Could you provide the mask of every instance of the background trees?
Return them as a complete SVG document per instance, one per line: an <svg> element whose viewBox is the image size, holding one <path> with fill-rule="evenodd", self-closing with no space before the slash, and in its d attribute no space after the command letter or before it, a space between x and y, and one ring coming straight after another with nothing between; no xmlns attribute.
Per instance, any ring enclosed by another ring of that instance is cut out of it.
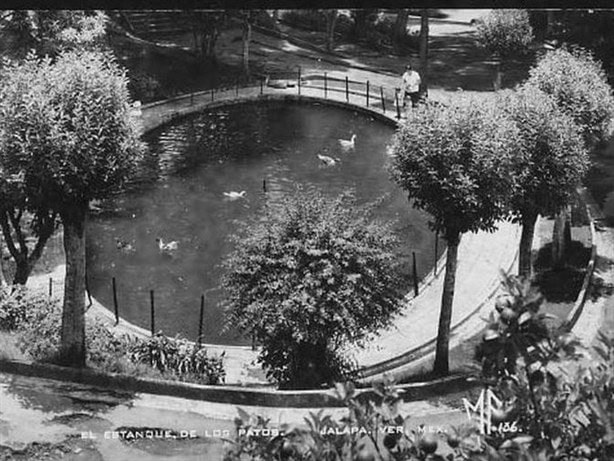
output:
<svg viewBox="0 0 614 461"><path fill-rule="evenodd" d="M14 57L23 58L32 49L41 57L45 55L56 56L59 52L77 48L95 48L104 45L106 23L108 19L103 12L94 10L90 11L78 10L5 10L0 12L0 31L3 37L5 52Z"/></svg>
<svg viewBox="0 0 614 461"><path fill-rule="evenodd" d="M393 178L408 194L413 206L427 211L433 218L430 225L445 237L448 246L434 370L437 374L447 374L449 369L448 358L449 335L453 301L458 247L462 234L469 231L490 230L496 229L496 221L507 214L507 195L515 186L513 176L509 174L512 154L518 134L517 128L490 105L486 105L470 98L462 98L447 106L428 104L423 108L411 112L407 122L400 127L393 141L391 172Z"/></svg>
<svg viewBox="0 0 614 461"><path fill-rule="evenodd" d="M229 294L230 321L246 334L255 338L262 346L259 358L267 370L267 374L278 382L282 388L302 388L317 387L344 378L351 368L347 358L342 355L342 348L350 343L359 344L368 335L389 324L392 315L400 310L400 280L395 270L396 262L392 251L396 243L391 228L385 223L370 222L367 209L356 205L347 195L331 199L314 192L299 191L279 205L268 205L263 220L247 228L238 238L236 251L226 260L227 275L222 283Z"/></svg>
<svg viewBox="0 0 614 461"><path fill-rule="evenodd" d="M499 90L501 86L502 75L501 60L505 61L515 56L525 54L528 50L529 45L533 39L533 35L532 28L529 21L529 16L526 10L518 9L494 9L480 20L477 25L476 36L479 44L493 54L495 61L495 78L493 84L495 90Z"/></svg>
<svg viewBox="0 0 614 461"><path fill-rule="evenodd" d="M135 123L131 115L125 74L110 57L96 52L76 51L61 54L55 62L30 55L23 63L10 65L3 70L3 85L0 91L0 149L1 163L8 172L19 177L28 209L40 220L57 213L63 225L66 262L65 294L63 309L61 362L75 366L83 366L85 362L84 335L85 251L85 223L90 200L103 198L118 187L128 175L141 150Z"/></svg>

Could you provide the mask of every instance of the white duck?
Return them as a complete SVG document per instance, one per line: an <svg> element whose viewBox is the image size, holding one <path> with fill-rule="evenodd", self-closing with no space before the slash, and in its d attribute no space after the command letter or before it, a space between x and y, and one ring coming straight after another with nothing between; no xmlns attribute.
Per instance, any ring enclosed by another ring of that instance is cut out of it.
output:
<svg viewBox="0 0 614 461"><path fill-rule="evenodd" d="M338 163L338 159L333 158L329 156L320 154L317 154L318 159L326 166L334 166Z"/></svg>
<svg viewBox="0 0 614 461"><path fill-rule="evenodd" d="M178 242L176 241L167 242L165 243L161 237L155 239L158 244L158 248L161 253L171 254L172 253L178 249Z"/></svg>
<svg viewBox="0 0 614 461"><path fill-rule="evenodd" d="M353 150L355 147L356 134L353 134L350 140L342 139L338 140L340 145L343 150Z"/></svg>
<svg viewBox="0 0 614 461"><path fill-rule="evenodd" d="M246 194L246 190L244 190L240 192L233 191L227 192L223 192L223 195L231 200L235 200L243 198L245 198Z"/></svg>

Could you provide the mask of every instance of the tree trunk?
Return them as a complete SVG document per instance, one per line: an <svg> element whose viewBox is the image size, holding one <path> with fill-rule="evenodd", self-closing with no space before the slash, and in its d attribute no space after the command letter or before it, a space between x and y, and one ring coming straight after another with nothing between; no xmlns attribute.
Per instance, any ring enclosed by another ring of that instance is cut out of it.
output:
<svg viewBox="0 0 614 461"><path fill-rule="evenodd" d="M332 51L334 47L334 33L337 20L338 16L338 10L334 9L330 9L332 10L327 11L326 16L327 21L326 22L326 51Z"/></svg>
<svg viewBox="0 0 614 461"><path fill-rule="evenodd" d="M457 263L458 248L460 241L460 233L453 233L446 237L447 243L446 271L445 273L440 315L436 347L436 354L434 366L434 375L443 376L449 374L449 348L450 332L456 273Z"/></svg>
<svg viewBox="0 0 614 461"><path fill-rule="evenodd" d="M407 24L409 13L409 9L399 9L397 12L394 28L394 46L396 54L402 54L402 46L403 40L407 34Z"/></svg>
<svg viewBox="0 0 614 461"><path fill-rule="evenodd" d="M252 27L249 18L244 18L243 23L243 70L246 77L249 78L250 73L249 64L249 48L251 39Z"/></svg>
<svg viewBox="0 0 614 461"><path fill-rule="evenodd" d="M4 253L3 248L4 250L2 234L0 232L0 289L5 287L8 285L7 284L4 272Z"/></svg>
<svg viewBox="0 0 614 461"><path fill-rule="evenodd" d="M502 86L502 76L501 57L496 52L494 56L493 55L494 66L493 89L498 92Z"/></svg>
<svg viewBox="0 0 614 461"><path fill-rule="evenodd" d="M552 265L554 269L558 269L562 268L565 262L565 256L571 243L571 212L569 207L567 207L556 215L553 232L552 251Z"/></svg>
<svg viewBox="0 0 614 461"><path fill-rule="evenodd" d="M18 257L20 258L15 259L16 266L15 267L15 273L13 279L13 285L26 285L27 281L32 270L32 266L29 263L27 258L23 257Z"/></svg>
<svg viewBox="0 0 614 461"><path fill-rule="evenodd" d="M13 284L25 285L36 263L40 258L47 242L53 233L55 226L56 215L41 217L39 229L39 234L34 249L30 252L27 244L27 240L21 226L21 213L17 213L5 210L0 215L0 226L2 229L2 233L7 243L7 247L16 264L16 270L13 279ZM15 236L14 240L11 230L11 227Z"/></svg>
<svg viewBox="0 0 614 461"><path fill-rule="evenodd" d="M421 18L420 41L420 48L419 52L420 56L421 78L420 92L423 97L428 97L428 51L429 29L428 9L421 9Z"/></svg>
<svg viewBox="0 0 614 461"><path fill-rule="evenodd" d="M85 341L85 223L87 206L76 206L67 213L62 214L62 221L64 228L64 247L66 258L66 269L61 334L60 364L75 367L84 367L86 358Z"/></svg>
<svg viewBox="0 0 614 461"><path fill-rule="evenodd" d="M537 218L537 213L533 212L529 212L522 215L522 231L519 250L519 276L530 279L532 275L532 260L531 256L532 244L534 235L535 225Z"/></svg>

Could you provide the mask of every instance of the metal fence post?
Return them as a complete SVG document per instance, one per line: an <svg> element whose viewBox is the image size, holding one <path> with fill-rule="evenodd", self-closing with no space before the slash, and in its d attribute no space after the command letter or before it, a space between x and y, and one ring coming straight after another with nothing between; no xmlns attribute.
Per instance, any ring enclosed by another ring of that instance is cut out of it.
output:
<svg viewBox="0 0 614 461"><path fill-rule="evenodd" d="M324 76L324 94L325 100L327 97L327 74L325 71Z"/></svg>
<svg viewBox="0 0 614 461"><path fill-rule="evenodd" d="M416 255L414 251L412 251L412 257L413 261L412 268L413 274L414 288L415 296L419 296L419 292L418 281L417 272Z"/></svg>
<svg viewBox="0 0 614 461"><path fill-rule="evenodd" d="M202 334L203 322L204 312L205 296L203 293L201 296L200 312L199 319L198 340L197 339L198 347L200 349L202 342Z"/></svg>
<svg viewBox="0 0 614 461"><path fill-rule="evenodd" d="M395 91L395 102L397 113L397 119L400 119L401 117L399 104L398 97L398 91Z"/></svg>
<svg viewBox="0 0 614 461"><path fill-rule="evenodd" d="M299 65L298 70L298 93L300 96L301 92L301 68Z"/></svg>
<svg viewBox="0 0 614 461"><path fill-rule="evenodd" d="M155 334L155 318L154 297L154 290L150 290L150 297L151 317L151 336L153 337Z"/></svg>
<svg viewBox="0 0 614 461"><path fill-rule="evenodd" d="M346 98L346 102L349 102L349 80L347 75L345 78L345 84Z"/></svg>
<svg viewBox="0 0 614 461"><path fill-rule="evenodd" d="M434 262L435 260L434 269L434 275L437 276L437 272L438 254L438 237L439 231L437 230L435 234L435 255Z"/></svg>
<svg viewBox="0 0 614 461"><path fill-rule="evenodd" d="M112 281L113 300L114 306L115 320L116 320L115 324L117 325L119 322L118 304L117 297L116 280L113 276Z"/></svg>
<svg viewBox="0 0 614 461"><path fill-rule="evenodd" d="M366 106L369 107L369 92L370 84L368 80L366 83Z"/></svg>
<svg viewBox="0 0 614 461"><path fill-rule="evenodd" d="M384 98L383 87L380 86L380 91L382 106L383 111L384 115L386 113L385 100Z"/></svg>

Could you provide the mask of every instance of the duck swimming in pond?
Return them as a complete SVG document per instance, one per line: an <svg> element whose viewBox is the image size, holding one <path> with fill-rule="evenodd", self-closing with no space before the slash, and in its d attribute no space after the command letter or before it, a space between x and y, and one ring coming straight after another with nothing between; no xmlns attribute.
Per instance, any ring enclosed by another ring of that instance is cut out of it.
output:
<svg viewBox="0 0 614 461"><path fill-rule="evenodd" d="M177 241L173 241L165 243L161 237L155 239L158 244L158 248L161 254L162 253L166 254L170 254L172 253L178 249L178 243Z"/></svg>
<svg viewBox="0 0 614 461"><path fill-rule="evenodd" d="M355 147L356 134L353 134L350 140L343 139L339 139L338 141L342 149L346 151L351 150L353 150Z"/></svg>
<svg viewBox="0 0 614 461"><path fill-rule="evenodd" d="M223 195L231 200L236 200L241 198L245 198L246 192L244 189L243 191L239 192L233 191L227 192L223 192Z"/></svg>
<svg viewBox="0 0 614 461"><path fill-rule="evenodd" d="M317 158L326 166L334 166L338 163L338 159L325 155L319 154L317 154Z"/></svg>

